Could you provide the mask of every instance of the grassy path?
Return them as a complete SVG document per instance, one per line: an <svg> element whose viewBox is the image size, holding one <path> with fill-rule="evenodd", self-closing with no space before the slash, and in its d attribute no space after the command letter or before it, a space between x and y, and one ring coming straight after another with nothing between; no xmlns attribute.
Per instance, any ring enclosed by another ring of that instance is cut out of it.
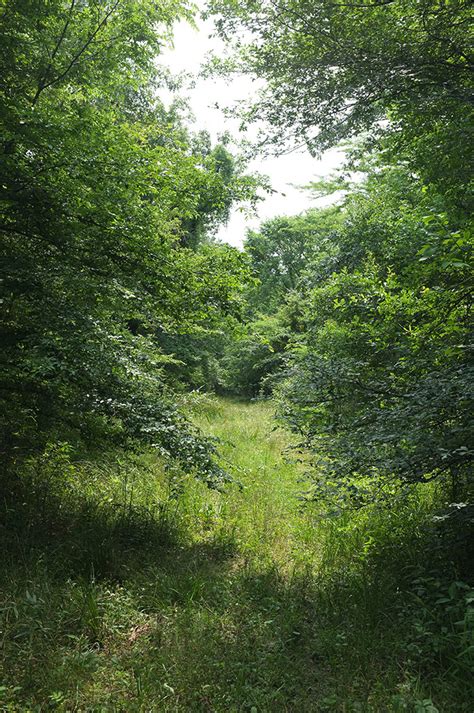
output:
<svg viewBox="0 0 474 713"><path fill-rule="evenodd" d="M245 486L241 492L234 490L230 497L221 499L218 505L229 529L233 529L239 550L254 564L258 561L275 564L281 572L290 572L295 565L307 539L311 541L312 548L315 544L313 534L309 528L308 513L303 515L299 495L304 488L301 467L295 463L295 454L289 450L290 441L289 435L275 425L272 406L267 402L246 403L227 401L225 406L200 415L197 422L205 432L220 439L223 443L222 454L235 468L235 476ZM305 560L316 555L315 549L306 549Z"/></svg>
<svg viewBox="0 0 474 713"><path fill-rule="evenodd" d="M0 666L0 711L10 711L225 712L416 711L419 683L404 667L403 634L405 611L397 599L398 558L406 564L411 554L403 534L404 512L318 522L310 508L302 509L297 496L302 488L300 467L282 455L289 442L288 434L274 428L271 405L205 399L193 415L204 431L223 440L222 453L234 466L244 488L230 487L225 494L212 493L194 480L166 474L152 459L112 466L68 466L60 454L49 466L52 491L59 471L68 488L46 498L40 489L22 504L23 511L5 510L11 524L5 527L0 592L2 620ZM460 703L442 707L443 712L469 710ZM411 502L409 516L415 518L417 505Z"/></svg>

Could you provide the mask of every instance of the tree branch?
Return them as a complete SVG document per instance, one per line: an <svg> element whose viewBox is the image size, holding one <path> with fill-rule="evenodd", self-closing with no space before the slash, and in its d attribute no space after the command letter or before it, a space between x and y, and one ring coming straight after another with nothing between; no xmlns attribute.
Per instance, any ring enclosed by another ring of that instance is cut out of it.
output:
<svg viewBox="0 0 474 713"><path fill-rule="evenodd" d="M88 48L105 25L110 17L116 9L120 3L120 0L116 0L115 4L112 7L104 16L80 50L77 52L63 71L49 82L43 80L38 87L38 88L32 101L32 106L35 106L38 101L41 94L46 89L61 81L69 72ZM55 51L56 53L59 48L59 46L63 39L69 23L70 17L69 17L62 34L60 40L56 46ZM71 7L73 7L75 0L72 0L72 4Z"/></svg>

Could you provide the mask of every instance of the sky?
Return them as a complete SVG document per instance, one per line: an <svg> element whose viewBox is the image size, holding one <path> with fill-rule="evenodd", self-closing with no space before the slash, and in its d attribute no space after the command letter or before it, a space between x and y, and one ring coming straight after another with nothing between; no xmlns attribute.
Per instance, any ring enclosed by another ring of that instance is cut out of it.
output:
<svg viewBox="0 0 474 713"><path fill-rule="evenodd" d="M190 80L194 79L194 86L184 90L194 117L193 127L195 131L207 129L214 141L227 129L236 138L243 137L238 128L238 120L226 118L215 105L229 106L237 100L250 97L256 93L256 86L249 77L240 77L229 82L220 78L212 79L195 76L211 51L219 53L224 49L223 43L217 37L211 37L213 30L212 21L197 20L197 29L183 21L175 27L174 48L166 51L159 59L175 73L183 72ZM218 238L236 246L242 245L247 229L256 229L263 220L283 215L295 215L311 207L321 207L328 204L328 198L315 199L309 192L298 188L330 174L343 162L343 153L337 149L326 151L319 160L314 158L304 149L276 157L263 157L250 161L248 172L256 171L269 176L273 192L258 203L257 215L250 216L238 210L232 212L229 222L219 230Z"/></svg>

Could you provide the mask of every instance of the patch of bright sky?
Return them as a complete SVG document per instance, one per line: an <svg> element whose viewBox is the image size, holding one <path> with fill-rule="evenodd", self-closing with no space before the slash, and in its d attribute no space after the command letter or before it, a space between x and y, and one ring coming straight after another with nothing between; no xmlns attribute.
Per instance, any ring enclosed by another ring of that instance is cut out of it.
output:
<svg viewBox="0 0 474 713"><path fill-rule="evenodd" d="M194 130L207 129L214 141L226 131L238 139L239 135L238 120L227 118L216 105L229 106L240 99L247 99L256 93L256 84L248 77L239 77L229 82L220 78L213 79L196 77L200 67L206 60L211 52L220 52L224 49L222 41L212 36L213 26L212 21L204 21L197 18L197 29L185 22L179 23L175 28L173 48L160 57L161 62L170 68L173 73L183 73L194 81L184 94L188 99L190 107L195 118L193 125ZM278 216L298 214L312 207L322 207L332 201L326 197L316 199L310 192L299 187L329 175L342 164L344 156L341 150L332 149L324 153L320 159L315 159L306 150L302 149L276 157L263 157L250 161L248 172L256 171L269 177L274 192L268 195L258 204L257 215L250 215L238 210L233 211L228 223L219 230L218 238L236 246L242 245L247 229L257 229L261 221Z"/></svg>

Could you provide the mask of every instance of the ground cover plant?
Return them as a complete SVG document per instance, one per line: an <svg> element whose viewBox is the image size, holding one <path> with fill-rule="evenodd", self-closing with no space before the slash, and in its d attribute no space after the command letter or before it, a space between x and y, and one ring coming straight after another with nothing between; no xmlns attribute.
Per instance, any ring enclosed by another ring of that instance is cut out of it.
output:
<svg viewBox="0 0 474 713"><path fill-rule="evenodd" d="M272 403L245 402L201 398L191 411L207 433L223 438L225 456L232 460L244 489L233 486L223 497L186 476L164 471L153 455L131 462L71 464L65 451L54 451L23 474L29 494L2 506L2 709L9 711L41 710L312 711L468 711L473 697L468 672L472 662L472 590L461 579L460 563L439 546L439 538L449 536L433 522L433 510L442 508L439 492L414 489L410 497L389 509L374 506L333 519L322 518L320 509L301 507L302 465L281 453L289 445L287 433L274 427Z"/></svg>

